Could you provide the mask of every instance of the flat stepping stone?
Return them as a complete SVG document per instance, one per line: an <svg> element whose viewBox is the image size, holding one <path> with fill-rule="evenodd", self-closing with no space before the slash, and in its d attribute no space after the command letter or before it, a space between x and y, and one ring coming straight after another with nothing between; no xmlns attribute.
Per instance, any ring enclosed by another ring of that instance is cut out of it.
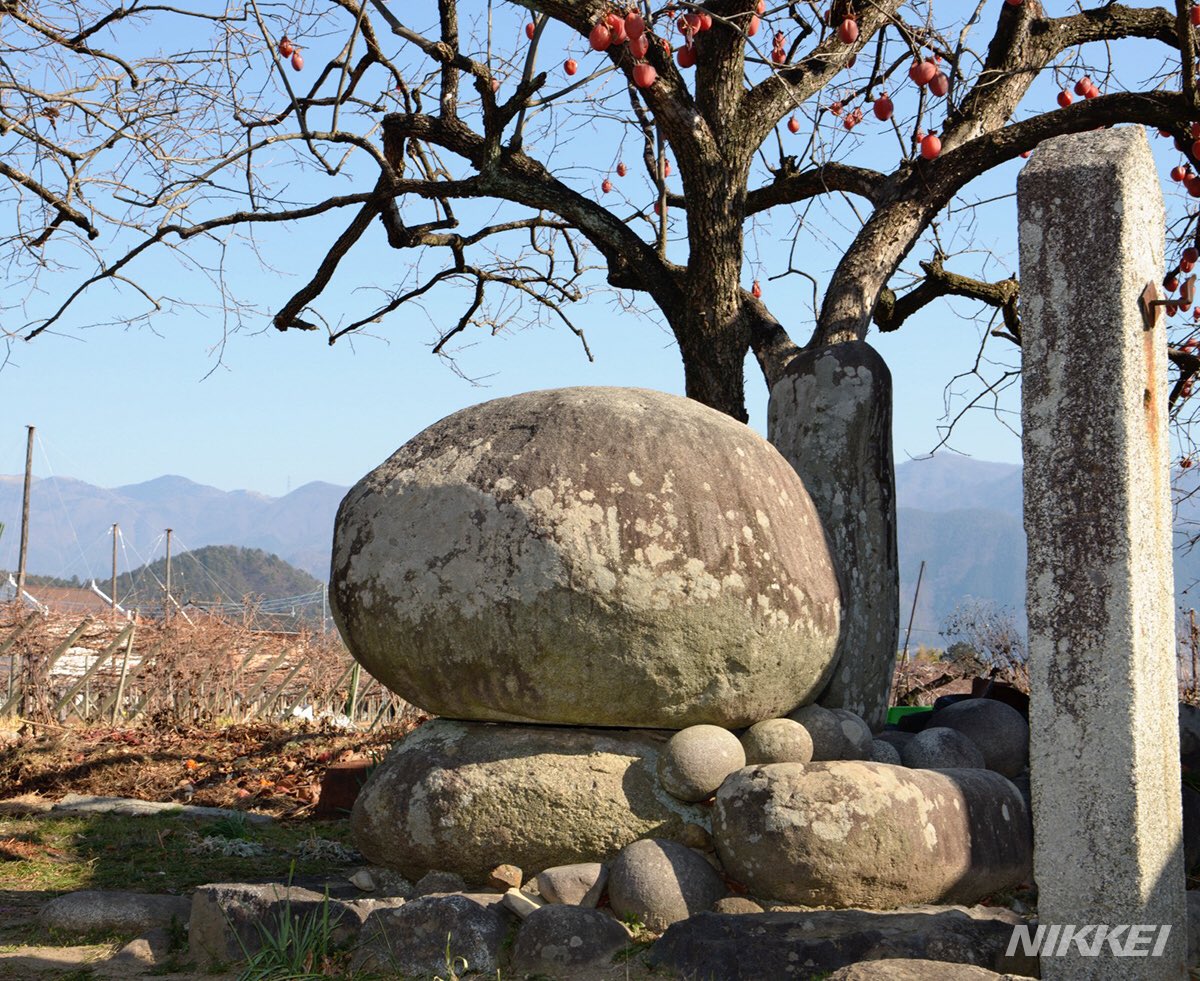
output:
<svg viewBox="0 0 1200 981"><path fill-rule="evenodd" d="M1019 951L1010 957L1006 952L1014 924L1024 921L1006 908L920 906L884 912L853 909L731 914L703 913L671 925L649 953L650 963L689 976L719 978L734 981L768 978L795 978L835 971L870 958L928 959L945 962L949 968L968 964L991 971L1028 975L1036 973L1037 961Z"/></svg>
<svg viewBox="0 0 1200 981"><path fill-rule="evenodd" d="M56 897L44 906L37 916L38 924L45 928L71 934L111 932L127 935L137 935L152 929L167 927L174 920L181 925L187 923L191 912L192 901L189 897L168 895L102 890L82 890Z"/></svg>
<svg viewBox="0 0 1200 981"><path fill-rule="evenodd" d="M123 816L150 816L167 814L200 820L215 819L238 816L253 824L270 824L274 820L271 816L232 809L166 802L144 801L130 798L68 794L53 805L53 812L111 814Z"/></svg>

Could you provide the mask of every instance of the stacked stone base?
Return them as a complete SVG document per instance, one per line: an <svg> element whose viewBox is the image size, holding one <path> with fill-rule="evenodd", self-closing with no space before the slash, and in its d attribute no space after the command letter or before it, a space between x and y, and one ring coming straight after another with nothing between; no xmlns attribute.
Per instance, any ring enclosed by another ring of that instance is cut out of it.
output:
<svg viewBox="0 0 1200 981"><path fill-rule="evenodd" d="M860 760L754 765L735 770L725 779L712 802L688 804L666 793L659 778L659 763L671 732L543 727L433 720L400 744L371 776L351 815L356 843L367 859L415 878L434 868L459 874L470 884L482 883L497 863L508 862L533 874L554 866L615 861L633 842L652 838L698 849L732 883L761 898L810 905L885 908L914 903L971 903L1031 879L1030 815L1016 785L990 770L919 770Z"/></svg>
<svg viewBox="0 0 1200 981"><path fill-rule="evenodd" d="M614 859L624 846L643 837L661 838L691 844L707 839L711 808L679 802L660 788L656 775L659 754L672 732L497 724L440 720L429 721L396 747L363 788L351 814L356 845L368 859L415 879L432 869L456 872L472 883L481 883L501 860L534 871L557 866Z"/></svg>

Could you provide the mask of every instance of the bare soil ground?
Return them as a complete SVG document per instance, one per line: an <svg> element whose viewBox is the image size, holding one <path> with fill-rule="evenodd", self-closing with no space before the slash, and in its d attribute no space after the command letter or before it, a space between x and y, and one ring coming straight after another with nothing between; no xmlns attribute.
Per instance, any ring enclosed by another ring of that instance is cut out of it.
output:
<svg viewBox="0 0 1200 981"><path fill-rule="evenodd" d="M0 801L31 794L57 799L68 793L124 797L250 810L284 819L301 819L311 814L325 770L335 762L378 759L414 726L384 728L371 733L351 732L330 727L252 723L213 728L175 724L156 725L153 721L135 728L28 726L0 747Z"/></svg>

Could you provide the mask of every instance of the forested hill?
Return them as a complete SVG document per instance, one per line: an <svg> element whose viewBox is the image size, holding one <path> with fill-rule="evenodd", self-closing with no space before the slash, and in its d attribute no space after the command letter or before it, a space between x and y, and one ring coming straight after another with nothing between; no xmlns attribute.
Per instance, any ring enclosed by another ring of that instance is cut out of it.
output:
<svg viewBox="0 0 1200 981"><path fill-rule="evenodd" d="M225 545L207 546L172 556L171 593L179 603L240 602L246 597L271 599L311 593L322 589L322 584L311 575L260 549ZM125 605L160 602L166 577L166 559L162 558L118 577L118 600ZM99 585L107 592L111 586L109 580L100 580Z"/></svg>

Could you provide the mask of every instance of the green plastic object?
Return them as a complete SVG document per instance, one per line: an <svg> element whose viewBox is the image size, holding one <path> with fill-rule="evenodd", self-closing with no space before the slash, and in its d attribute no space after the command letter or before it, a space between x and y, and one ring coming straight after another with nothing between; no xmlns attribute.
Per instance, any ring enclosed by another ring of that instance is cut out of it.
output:
<svg viewBox="0 0 1200 981"><path fill-rule="evenodd" d="M933 711L932 706L893 706L888 710L887 719L887 724L897 724L902 717L910 714Z"/></svg>

